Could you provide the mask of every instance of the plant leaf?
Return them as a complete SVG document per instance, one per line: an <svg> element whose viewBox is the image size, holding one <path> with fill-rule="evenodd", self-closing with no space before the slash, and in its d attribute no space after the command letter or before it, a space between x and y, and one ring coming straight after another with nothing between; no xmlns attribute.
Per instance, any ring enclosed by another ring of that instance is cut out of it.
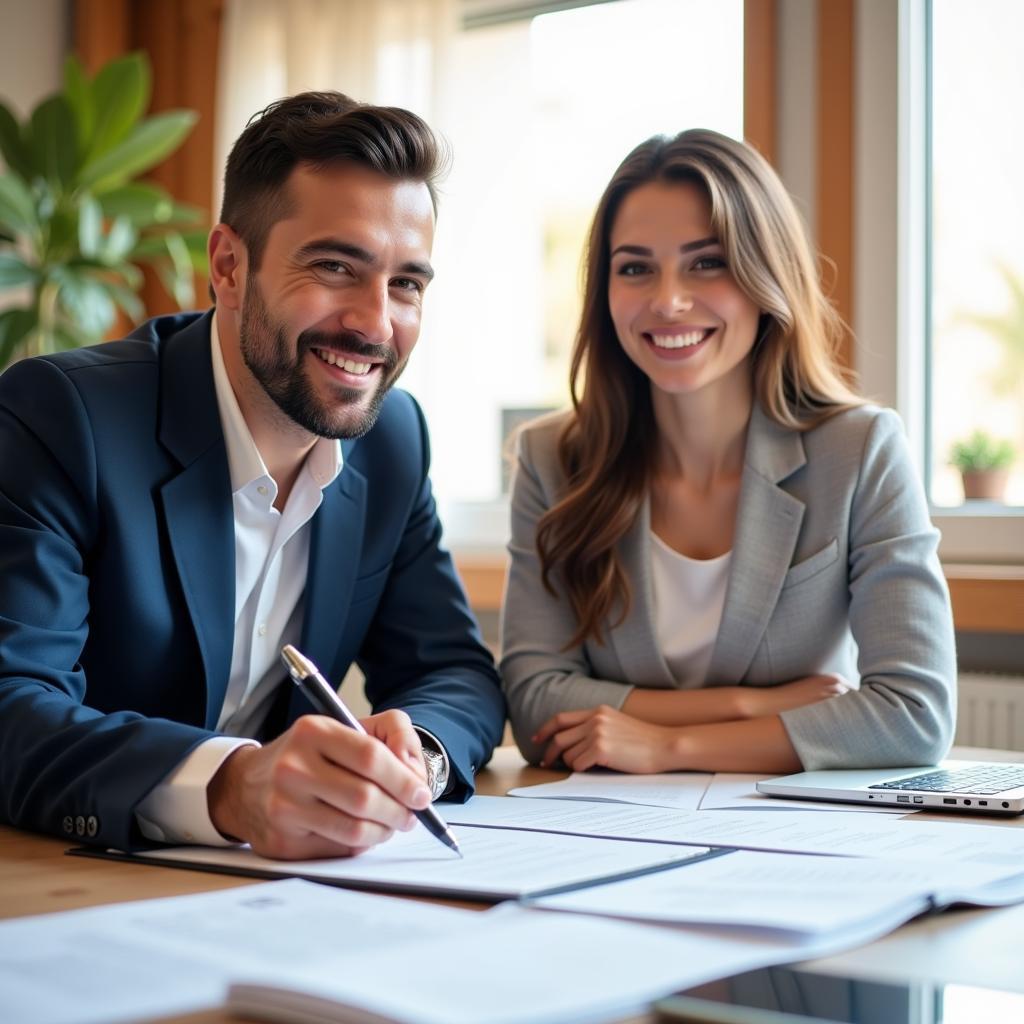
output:
<svg viewBox="0 0 1024 1024"><path fill-rule="evenodd" d="M116 303L135 324L140 324L145 317L145 306L135 291L120 282L112 280L105 280L100 283Z"/></svg>
<svg viewBox="0 0 1024 1024"><path fill-rule="evenodd" d="M140 268L131 262L126 262L113 269L122 278L127 286L136 292L142 287L144 280L143 274Z"/></svg>
<svg viewBox="0 0 1024 1024"><path fill-rule="evenodd" d="M77 254L79 241L79 224L77 207L63 206L53 210L48 222L47 263L72 258Z"/></svg>
<svg viewBox="0 0 1024 1024"><path fill-rule="evenodd" d="M30 150L32 165L37 173L56 186L65 187L72 183L78 162L75 122L67 99L60 93L45 100L36 107L31 117L30 138Z"/></svg>
<svg viewBox="0 0 1024 1024"><path fill-rule="evenodd" d="M6 366L12 359L15 349L24 339L26 335L36 327L37 321L35 308L13 308L0 312L0 367Z"/></svg>
<svg viewBox="0 0 1024 1024"><path fill-rule="evenodd" d="M98 339L112 326L115 316L114 304L104 288L97 280L84 274L77 274L65 266L54 271L53 279L59 283L58 304L72 325L72 330L80 333L79 345Z"/></svg>
<svg viewBox="0 0 1024 1024"><path fill-rule="evenodd" d="M142 229L156 223L162 223L171 220L175 205L169 194L165 190L150 184L138 182L126 184L116 189L103 193L99 198L104 214L111 219L122 215L128 218L136 229Z"/></svg>
<svg viewBox="0 0 1024 1024"><path fill-rule="evenodd" d="M79 248L82 254L87 257L95 257L99 253L103 226L103 215L99 202L90 195L84 195L79 204L78 229L78 236Z"/></svg>
<svg viewBox="0 0 1024 1024"><path fill-rule="evenodd" d="M0 102L0 150L9 168L26 179L30 179L33 175L29 154L24 144L20 127L17 120L9 109Z"/></svg>
<svg viewBox="0 0 1024 1024"><path fill-rule="evenodd" d="M176 148L195 124L198 115L191 111L171 111L148 118L137 124L126 139L87 164L79 176L79 184L100 193L124 184L127 180L155 165Z"/></svg>
<svg viewBox="0 0 1024 1024"><path fill-rule="evenodd" d="M137 233L127 216L122 215L115 218L101 248L101 257L105 263L112 265L118 264L125 259L134 246L137 238Z"/></svg>
<svg viewBox="0 0 1024 1024"><path fill-rule="evenodd" d="M174 223L186 225L204 222L206 219L206 211L195 205L177 202L174 202L170 220Z"/></svg>
<svg viewBox="0 0 1024 1024"><path fill-rule="evenodd" d="M53 327L52 338L54 343L51 347L52 351L70 350L80 347L85 343L96 342L97 338L84 339L77 335L71 325L58 323Z"/></svg>
<svg viewBox="0 0 1024 1024"><path fill-rule="evenodd" d="M107 152L127 137L146 109L150 93L150 73L148 63L142 53L133 53L109 63L100 70L92 85L92 95L96 113L95 133L88 151L87 162Z"/></svg>
<svg viewBox="0 0 1024 1024"><path fill-rule="evenodd" d="M200 231L182 232L181 236L188 251L193 270L204 275L209 272L208 254L207 250L208 232L201 230Z"/></svg>
<svg viewBox="0 0 1024 1024"><path fill-rule="evenodd" d="M10 171L0 176L0 223L18 232L35 233L38 229L38 222L32 195L20 178L14 173Z"/></svg>
<svg viewBox="0 0 1024 1024"><path fill-rule="evenodd" d="M84 161L84 157L92 143L95 128L96 116L95 104L91 87L79 60L73 55L68 55L64 65L64 82L65 94L76 125L79 157Z"/></svg>
<svg viewBox="0 0 1024 1024"><path fill-rule="evenodd" d="M194 304L195 297L191 257L182 236L176 232L168 232L164 237L167 251L171 259L171 273L160 274L164 283L180 308L185 310Z"/></svg>
<svg viewBox="0 0 1024 1024"><path fill-rule="evenodd" d="M116 265L112 265L97 258L79 257L68 260L65 266L77 274L83 274L103 280L112 279L136 291L142 286L143 280L142 273L138 267L128 262L120 262Z"/></svg>
<svg viewBox="0 0 1024 1024"><path fill-rule="evenodd" d="M12 253L0 253L0 288L5 288L34 283L38 278L38 271L35 267L28 264L18 256Z"/></svg>

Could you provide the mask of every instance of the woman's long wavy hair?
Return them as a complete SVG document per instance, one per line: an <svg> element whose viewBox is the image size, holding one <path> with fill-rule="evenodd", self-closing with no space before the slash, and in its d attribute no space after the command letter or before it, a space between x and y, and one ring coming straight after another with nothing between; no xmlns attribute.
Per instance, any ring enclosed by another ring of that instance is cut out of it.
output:
<svg viewBox="0 0 1024 1024"><path fill-rule="evenodd" d="M712 131L697 128L671 138L656 136L636 147L616 170L597 207L585 252L583 309L571 360L570 382L574 413L560 437L559 454L567 485L563 497L538 523L537 542L544 585L552 593L565 592L579 626L568 647L592 638L601 643L608 623L619 624L628 613L632 593L615 547L634 522L653 476L656 434L649 380L624 353L612 323L608 301L611 230L623 199L638 186L653 182L689 182L701 187L710 201L712 230L722 246L734 280L761 311L758 337L751 355L754 394L766 413L779 424L800 432L861 401L845 380L835 355L847 329L822 291L819 273L799 214L773 168L750 146Z"/></svg>

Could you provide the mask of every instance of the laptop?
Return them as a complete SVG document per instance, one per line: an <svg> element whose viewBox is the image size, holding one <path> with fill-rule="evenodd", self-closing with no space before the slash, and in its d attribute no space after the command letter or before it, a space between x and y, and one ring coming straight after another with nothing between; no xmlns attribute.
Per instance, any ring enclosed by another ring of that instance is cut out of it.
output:
<svg viewBox="0 0 1024 1024"><path fill-rule="evenodd" d="M938 765L899 769L837 770L805 772L756 782L759 793L774 797L905 807L909 810L955 811L1007 815L1024 814L1024 764L958 760L945 760Z"/></svg>

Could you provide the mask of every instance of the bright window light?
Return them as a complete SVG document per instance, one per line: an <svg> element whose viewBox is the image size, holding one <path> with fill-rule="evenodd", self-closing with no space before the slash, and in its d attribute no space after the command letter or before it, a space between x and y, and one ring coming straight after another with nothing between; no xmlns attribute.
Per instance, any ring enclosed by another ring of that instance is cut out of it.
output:
<svg viewBox="0 0 1024 1024"><path fill-rule="evenodd" d="M589 221L604 185L630 149L651 135L704 126L741 138L743 118L743 0L619 0L489 27L462 30L457 36L444 72L442 116L437 123L453 146L454 168L443 188L434 259L439 274L428 295L424 334L403 382L423 404L432 430L434 483L452 541L464 541L462 507L499 501L503 487L501 448L506 428L535 410L566 405L569 354L578 317L580 258ZM506 524L499 515L485 531L501 544Z"/></svg>

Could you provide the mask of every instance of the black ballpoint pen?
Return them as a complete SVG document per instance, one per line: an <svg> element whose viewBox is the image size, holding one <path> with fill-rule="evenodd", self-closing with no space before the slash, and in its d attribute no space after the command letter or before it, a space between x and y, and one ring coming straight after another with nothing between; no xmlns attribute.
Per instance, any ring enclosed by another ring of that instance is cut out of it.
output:
<svg viewBox="0 0 1024 1024"><path fill-rule="evenodd" d="M334 719L362 734L366 734L366 730L320 673L315 664L290 644L281 649L281 656L288 669L291 678L319 713ZM462 852L451 830L431 804L424 809L413 812L419 821L438 839L462 858Z"/></svg>

